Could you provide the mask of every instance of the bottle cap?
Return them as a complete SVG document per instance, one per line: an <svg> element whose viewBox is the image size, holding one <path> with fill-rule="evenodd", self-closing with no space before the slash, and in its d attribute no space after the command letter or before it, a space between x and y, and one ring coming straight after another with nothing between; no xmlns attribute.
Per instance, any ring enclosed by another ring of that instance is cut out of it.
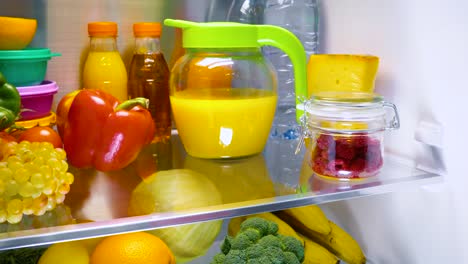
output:
<svg viewBox="0 0 468 264"><path fill-rule="evenodd" d="M111 37L113 37L117 36L118 26L117 28L117 23L113 22L90 22L92 23L88 23L88 32L89 36Z"/></svg>
<svg viewBox="0 0 468 264"><path fill-rule="evenodd" d="M139 23L135 23L133 26L134 37L160 37L161 33L161 23L155 22L143 22Z"/></svg>

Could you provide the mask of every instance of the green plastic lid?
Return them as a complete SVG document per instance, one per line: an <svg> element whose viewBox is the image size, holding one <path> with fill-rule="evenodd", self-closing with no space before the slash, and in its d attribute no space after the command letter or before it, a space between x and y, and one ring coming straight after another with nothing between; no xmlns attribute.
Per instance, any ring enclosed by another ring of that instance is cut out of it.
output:
<svg viewBox="0 0 468 264"><path fill-rule="evenodd" d="M199 23L181 20L165 19L164 24L168 26L182 28L183 30L183 48L226 48L259 47L258 38L258 29L254 26L246 24L231 22L215 22Z"/></svg>
<svg viewBox="0 0 468 264"><path fill-rule="evenodd" d="M47 48L26 48L28 49L18 50L0 50L0 59L3 60L29 59L49 59L52 57L57 56L61 56L61 54L59 53L53 53Z"/></svg>
<svg viewBox="0 0 468 264"><path fill-rule="evenodd" d="M281 27L269 25L258 25L244 24L232 22L210 22L200 23L182 20L165 19L163 24L173 27L182 28L182 44L184 48L252 48L264 46L274 46L284 51L290 58L294 68L296 100L296 106L300 104L300 100L307 97L306 62L306 56L304 48L298 38L291 32ZM297 122L303 114L303 109L297 109Z"/></svg>

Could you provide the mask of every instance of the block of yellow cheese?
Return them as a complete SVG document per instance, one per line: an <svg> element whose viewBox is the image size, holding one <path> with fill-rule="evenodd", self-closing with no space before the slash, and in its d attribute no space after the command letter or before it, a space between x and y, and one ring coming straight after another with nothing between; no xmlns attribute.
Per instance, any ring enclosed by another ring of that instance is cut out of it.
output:
<svg viewBox="0 0 468 264"><path fill-rule="evenodd" d="M379 58L375 56L367 55L328 54L311 55L307 67L308 89L309 96L321 92L366 92L373 93L376 75L378 70Z"/></svg>

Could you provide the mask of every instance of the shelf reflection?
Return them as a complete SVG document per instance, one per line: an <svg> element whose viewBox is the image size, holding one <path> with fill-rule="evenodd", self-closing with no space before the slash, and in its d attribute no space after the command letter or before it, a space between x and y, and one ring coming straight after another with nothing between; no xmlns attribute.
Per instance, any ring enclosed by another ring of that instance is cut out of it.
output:
<svg viewBox="0 0 468 264"><path fill-rule="evenodd" d="M266 165L263 155L257 155L240 159L220 160L201 159L187 155L184 162L184 168L198 172L208 177L216 186L222 195L223 204L226 204L251 200L274 197L275 195L275 189Z"/></svg>
<svg viewBox="0 0 468 264"><path fill-rule="evenodd" d="M347 191L369 187L382 185L379 175L365 179L351 180L341 180L329 178L325 178L315 174L309 165L308 161L309 157L306 155L302 164L299 177L299 186L298 191L303 192L310 192L317 195Z"/></svg>
<svg viewBox="0 0 468 264"><path fill-rule="evenodd" d="M1 224L0 225L0 233L9 232L13 232L23 230L60 226L72 224L76 224L75 220L72 216L70 208L63 204L55 206L57 207L52 210L47 212L43 215L39 216L31 215L24 215L21 222L17 224L10 224L6 222Z"/></svg>
<svg viewBox="0 0 468 264"><path fill-rule="evenodd" d="M194 171L204 176L215 185L221 195L222 204L227 204L275 197L277 185L271 179L264 156L260 154L244 158L212 160L193 157L185 154L182 156L177 143L172 142L154 143L147 146L142 150L136 160L130 165L122 170L110 172L104 172L91 169L85 169L69 168L76 178L64 203L70 208L74 218L78 221L103 221L130 216L128 210L132 193L138 185L147 180L156 172L177 169L186 169ZM196 202L183 208L186 209L197 209ZM186 195L190 195L191 190L185 189ZM185 188L181 184L178 188Z"/></svg>
<svg viewBox="0 0 468 264"><path fill-rule="evenodd" d="M118 171L106 172L98 171L94 169L79 169L70 167L70 171L74 174L75 181L71 186L70 191L66 197L65 204L70 207L74 218L78 221L94 221L109 220L128 216L127 210L132 192L137 185L145 178L160 170L167 170L172 168L172 144L170 141L150 144L145 147L139 154L135 161L124 169Z"/></svg>

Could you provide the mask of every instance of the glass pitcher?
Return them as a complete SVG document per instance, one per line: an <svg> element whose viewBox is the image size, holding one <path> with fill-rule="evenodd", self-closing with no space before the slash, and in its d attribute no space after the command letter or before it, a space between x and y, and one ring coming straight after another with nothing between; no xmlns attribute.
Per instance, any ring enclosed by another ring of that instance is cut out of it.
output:
<svg viewBox="0 0 468 264"><path fill-rule="evenodd" d="M296 86L296 104L300 97L307 97L306 76L306 57L304 49L300 42L291 32L279 27L267 25L251 25L229 22L217 22L201 23L179 20L165 19L165 25L183 28L183 46L186 50L185 55L178 59L171 71L170 86L170 96L171 106L177 128L184 147L191 156L202 158L235 158L248 156L260 153L266 144L275 113L277 101L277 83L276 74L272 66L262 55L261 47L267 45L274 46L281 49L290 57L294 67ZM297 118L303 113L297 110Z"/></svg>

